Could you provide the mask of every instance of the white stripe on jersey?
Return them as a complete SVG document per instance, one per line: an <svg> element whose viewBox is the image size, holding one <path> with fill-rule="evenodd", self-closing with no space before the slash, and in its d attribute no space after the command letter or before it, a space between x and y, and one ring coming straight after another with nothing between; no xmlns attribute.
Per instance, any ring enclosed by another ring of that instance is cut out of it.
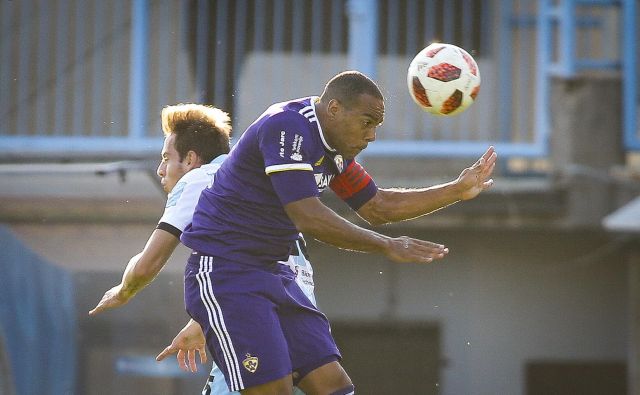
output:
<svg viewBox="0 0 640 395"><path fill-rule="evenodd" d="M212 265L213 257L209 257L201 256L199 273L196 276L200 289L200 296L207 311L209 322L222 348L224 358L226 363L232 391L239 391L245 388L241 375L240 366L231 340L225 324L221 309L213 293L211 282L209 276Z"/></svg>
<svg viewBox="0 0 640 395"><path fill-rule="evenodd" d="M311 104L299 110L299 113L307 118L310 123L316 123L318 128L321 139L325 148L332 152L336 152L336 150L330 146L326 140L320 124L318 120L316 115L314 103L319 99L317 96L311 96L310 99Z"/></svg>
<svg viewBox="0 0 640 395"><path fill-rule="evenodd" d="M314 107L311 105L305 107L300 110L299 111L300 114L304 116L308 119L310 123L317 122L317 118L315 114Z"/></svg>
<svg viewBox="0 0 640 395"><path fill-rule="evenodd" d="M268 166L265 169L265 173L268 175L272 173L284 171L295 170L302 170L313 171L313 167L307 163L293 163L291 164L284 164Z"/></svg>

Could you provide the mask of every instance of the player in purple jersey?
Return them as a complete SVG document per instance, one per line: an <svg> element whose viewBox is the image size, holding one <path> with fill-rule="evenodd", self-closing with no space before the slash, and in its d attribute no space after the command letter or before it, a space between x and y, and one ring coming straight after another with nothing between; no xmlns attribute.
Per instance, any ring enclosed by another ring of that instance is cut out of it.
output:
<svg viewBox="0 0 640 395"><path fill-rule="evenodd" d="M202 190L214 182L216 173L229 150L229 136L231 128L228 115L219 109L198 104L182 104L165 107L161 113L165 139L161 153L162 159L157 171L164 189L168 194L165 210L143 251L130 260L121 283L105 293L99 304L91 311L91 315L125 304L157 275L179 242L179 236L191 220L196 203ZM202 364L207 361L203 335L199 325L191 319L173 342L158 357L158 361L175 352L181 370L197 372L196 357L199 353ZM296 279L310 300L315 301L312 266L308 260L303 238L300 234L295 254L289 257L290 268L297 273ZM208 395L229 395L238 394L229 392L218 367L214 364L204 392Z"/></svg>
<svg viewBox="0 0 640 395"><path fill-rule="evenodd" d="M473 198L493 184L491 178L497 157L492 146L470 167L463 170L457 179L448 183L420 189L379 189L354 158L376 138L376 129L384 119L384 98L376 84L360 72L343 72L329 81L320 97L309 97L276 104L267 109L243 134L217 173L216 184L202 192L191 223L182 234L181 241L193 250L185 272L185 301L188 312L203 328L209 350L225 375L229 388L247 394L291 394L294 383L307 394L353 394L355 388L339 363L341 356L331 336L327 319L304 295L283 263L293 248L299 231L340 248L384 255L393 261L427 263L444 257L449 251L444 245L405 236L393 238L357 226L339 216L319 201L319 193L328 185L364 219L374 225L416 218L459 201ZM349 178L349 183L340 182L338 175Z"/></svg>

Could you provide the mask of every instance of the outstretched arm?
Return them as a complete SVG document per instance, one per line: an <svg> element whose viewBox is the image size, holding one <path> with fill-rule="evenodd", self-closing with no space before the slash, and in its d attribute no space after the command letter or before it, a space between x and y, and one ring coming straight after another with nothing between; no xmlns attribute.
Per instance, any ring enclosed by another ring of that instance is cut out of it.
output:
<svg viewBox="0 0 640 395"><path fill-rule="evenodd" d="M94 315L108 309L118 307L125 304L138 292L151 282L157 275L164 266L171 255L179 243L179 239L171 233L157 228L150 237L142 252L131 258L124 272L121 283L112 288L105 293L101 300L95 308L89 312L89 315Z"/></svg>
<svg viewBox="0 0 640 395"><path fill-rule="evenodd" d="M389 237L355 225L341 217L314 197L310 197L289 203L284 207L287 214L299 231L316 239L339 248L361 252L380 253L397 262L411 262L428 263L436 259L442 258L449 252L443 245L404 236L395 238Z"/></svg>
<svg viewBox="0 0 640 395"><path fill-rule="evenodd" d="M373 225L377 225L411 219L433 212L462 200L468 200L475 197L494 183L491 177L497 159L497 155L493 147L489 147L485 153L471 166L463 170L457 179L448 183L433 186L428 188L416 189L378 189L377 194L357 211L359 215Z"/></svg>

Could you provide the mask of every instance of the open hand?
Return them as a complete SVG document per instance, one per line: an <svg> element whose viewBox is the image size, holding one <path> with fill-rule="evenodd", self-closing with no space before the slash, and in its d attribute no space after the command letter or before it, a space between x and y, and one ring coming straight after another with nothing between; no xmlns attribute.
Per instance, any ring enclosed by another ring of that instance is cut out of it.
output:
<svg viewBox="0 0 640 395"><path fill-rule="evenodd" d="M176 357L180 368L185 371L197 372L196 353L200 353L200 359L202 364L207 363L206 345L206 341L200 326L197 322L190 320L188 324L176 335L171 344L164 349L156 358L157 361L160 361L172 354L177 353Z"/></svg>
<svg viewBox="0 0 640 395"><path fill-rule="evenodd" d="M456 181L457 184L461 191L461 200L468 200L476 197L479 193L493 185L493 179L490 178L494 170L497 158L497 153L492 145L471 167L464 169Z"/></svg>
<svg viewBox="0 0 640 395"><path fill-rule="evenodd" d="M412 238L405 236L396 238L392 238L385 253L388 258L396 262L400 262L429 263L436 259L444 258L449 252L448 248L441 244L431 242Z"/></svg>
<svg viewBox="0 0 640 395"><path fill-rule="evenodd" d="M115 286L106 292L98 304L94 309L89 312L89 315L93 316L105 310L118 307L124 305L129 301L130 297L126 296L122 291L122 284L118 284L120 285Z"/></svg>

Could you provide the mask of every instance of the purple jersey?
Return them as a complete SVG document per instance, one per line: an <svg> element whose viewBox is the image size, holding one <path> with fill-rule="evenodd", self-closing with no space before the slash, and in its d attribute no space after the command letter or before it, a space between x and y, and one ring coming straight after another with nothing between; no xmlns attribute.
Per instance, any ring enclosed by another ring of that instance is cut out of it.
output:
<svg viewBox="0 0 640 395"><path fill-rule="evenodd" d="M181 241L187 246L204 254L223 257L227 260L257 264L268 264L288 258L292 244L298 237L298 231L282 207L291 202L310 197L315 197L331 183L332 179L354 165L353 160L344 160L327 144L316 116L314 104L319 98L308 97L272 105L252 124L240 138L216 174L216 182L201 194L191 223L182 234ZM338 194L355 210L374 196L377 190L375 183L368 176L362 186L347 196L342 193Z"/></svg>

